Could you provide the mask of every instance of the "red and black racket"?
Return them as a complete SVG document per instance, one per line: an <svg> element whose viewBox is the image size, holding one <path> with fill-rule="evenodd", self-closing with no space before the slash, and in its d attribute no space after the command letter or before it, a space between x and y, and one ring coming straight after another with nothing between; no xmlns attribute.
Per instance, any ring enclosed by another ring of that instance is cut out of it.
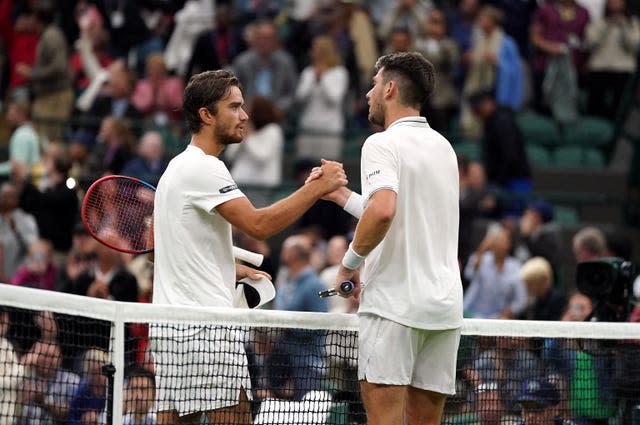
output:
<svg viewBox="0 0 640 425"><path fill-rule="evenodd" d="M94 182L88 189L83 199L81 207L81 218L85 226L91 235L101 243L117 251L134 254L143 254L153 251L153 216L155 189L153 185L133 177L120 175L110 175L101 178ZM235 258L257 266L262 265L263 255L236 247L232 247Z"/></svg>

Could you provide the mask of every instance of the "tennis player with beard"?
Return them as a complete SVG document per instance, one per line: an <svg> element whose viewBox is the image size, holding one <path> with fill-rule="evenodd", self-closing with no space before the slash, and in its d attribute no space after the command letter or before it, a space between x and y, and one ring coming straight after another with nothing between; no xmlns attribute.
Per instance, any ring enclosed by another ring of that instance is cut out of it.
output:
<svg viewBox="0 0 640 425"><path fill-rule="evenodd" d="M196 306L233 307L235 282L243 277L259 278L262 272L235 263L232 252L232 225L255 238L264 239L292 224L323 195L346 185L347 181L341 163L329 162L323 165L323 175L286 198L268 207L256 209L237 187L224 163L217 158L228 144L242 143L248 122L239 80L231 72L219 70L193 75L185 89L183 103L184 115L192 137L187 149L170 162L157 187L154 209L154 280L153 303ZM234 329L188 325L176 326L154 327L152 334L157 378L158 424L199 424L201 414L205 413L210 424L251 424L249 403L250 393L249 375L242 340Z"/></svg>
<svg viewBox="0 0 640 425"><path fill-rule="evenodd" d="M359 378L369 425L386 424L432 425L440 423L446 395L455 393L456 360L462 322L462 288L457 258L459 215L458 207L459 195L457 159L450 143L428 125L427 120L418 113L422 105L434 90L434 68L419 52L384 55L377 61L373 87L367 94L370 122L383 127L384 131L371 135L364 143L361 156L362 196L343 187L324 198L333 201L359 219L353 241L343 259L334 285L337 291L342 281L351 280L357 285L352 295L360 297L359 318ZM323 170L315 169L308 181L323 174ZM357 270L363 261L362 286Z"/></svg>

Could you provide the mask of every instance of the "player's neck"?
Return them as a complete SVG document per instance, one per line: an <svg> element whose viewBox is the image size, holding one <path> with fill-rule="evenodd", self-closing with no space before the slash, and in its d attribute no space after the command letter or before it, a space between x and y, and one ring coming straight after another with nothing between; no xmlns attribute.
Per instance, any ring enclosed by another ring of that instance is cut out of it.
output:
<svg viewBox="0 0 640 425"><path fill-rule="evenodd" d="M403 118L420 116L420 111L413 108L400 105L395 105L387 109L385 116L385 123L384 128L386 129L393 123L398 120Z"/></svg>
<svg viewBox="0 0 640 425"><path fill-rule="evenodd" d="M209 134L201 130L200 132L192 135L191 144L201 149L205 154L210 155L217 157L220 155L224 148L224 145L217 143L216 139Z"/></svg>

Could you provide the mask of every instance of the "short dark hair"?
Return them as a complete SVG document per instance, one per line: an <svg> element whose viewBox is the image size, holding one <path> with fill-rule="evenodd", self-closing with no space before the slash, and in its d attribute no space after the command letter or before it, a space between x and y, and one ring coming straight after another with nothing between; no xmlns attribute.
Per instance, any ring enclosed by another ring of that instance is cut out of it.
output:
<svg viewBox="0 0 640 425"><path fill-rule="evenodd" d="M232 72L224 70L216 70L214 71L206 71L192 76L189 81L184 91L183 100L183 111L187 126L190 132L195 133L199 132L203 124L198 112L200 108L204 107L208 109L211 113L215 115L217 111L217 107L216 103L227 96L232 86L236 86L241 89L241 84L239 80Z"/></svg>
<svg viewBox="0 0 640 425"><path fill-rule="evenodd" d="M51 0L36 0L31 7L37 19L47 25L53 23L55 16L55 3Z"/></svg>
<svg viewBox="0 0 640 425"><path fill-rule="evenodd" d="M405 105L419 109L431 95L434 89L435 81L435 73L433 65L421 54L417 52L403 52L399 53L393 53L380 57L376 63L375 68L376 73L383 69L383 78L385 82L393 79L397 80L399 93L400 102Z"/></svg>
<svg viewBox="0 0 640 425"><path fill-rule="evenodd" d="M140 367L133 367L125 371L127 372L125 374L127 385L131 380L132 378L137 377L143 377L148 379L152 382L152 386L155 387L155 375L148 370Z"/></svg>
<svg viewBox="0 0 640 425"><path fill-rule="evenodd" d="M269 124L278 122L281 118L276 105L269 99L263 96L254 96L249 105L248 111L249 117L257 130L258 130Z"/></svg>
<svg viewBox="0 0 640 425"><path fill-rule="evenodd" d="M51 156L55 170L66 178L69 172L72 167L72 163L70 155L68 149L67 145L62 142L55 141L50 144L48 149L47 154Z"/></svg>

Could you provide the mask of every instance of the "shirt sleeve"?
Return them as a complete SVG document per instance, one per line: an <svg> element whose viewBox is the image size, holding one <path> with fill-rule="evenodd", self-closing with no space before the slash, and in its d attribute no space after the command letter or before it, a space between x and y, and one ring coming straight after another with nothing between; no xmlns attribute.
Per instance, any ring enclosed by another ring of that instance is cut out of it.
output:
<svg viewBox="0 0 640 425"><path fill-rule="evenodd" d="M230 200L245 196L239 189L223 162L216 158L212 157L203 158L203 166L196 166L191 170L189 186L191 189L186 192L185 195L195 207L203 210L210 214L214 213L217 206Z"/></svg>
<svg viewBox="0 0 640 425"><path fill-rule="evenodd" d="M377 191L383 189L388 189L398 193L399 171L397 157L391 146L390 141L374 136L367 139L362 150L362 163L363 175L367 189L366 198L368 198Z"/></svg>

